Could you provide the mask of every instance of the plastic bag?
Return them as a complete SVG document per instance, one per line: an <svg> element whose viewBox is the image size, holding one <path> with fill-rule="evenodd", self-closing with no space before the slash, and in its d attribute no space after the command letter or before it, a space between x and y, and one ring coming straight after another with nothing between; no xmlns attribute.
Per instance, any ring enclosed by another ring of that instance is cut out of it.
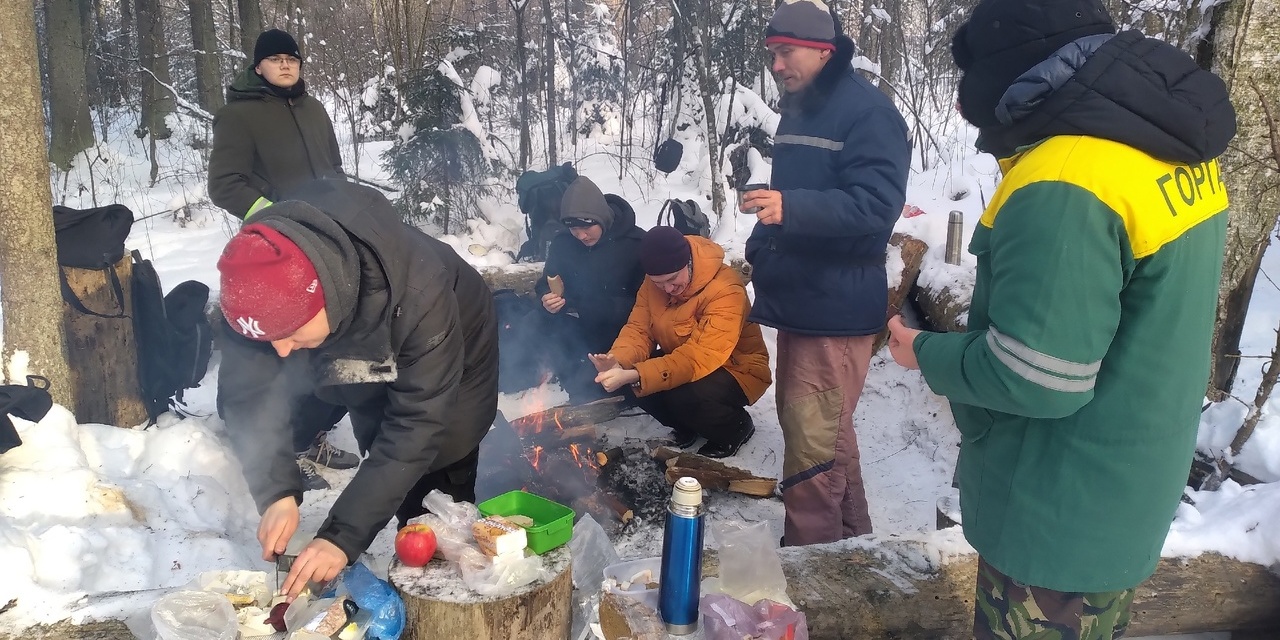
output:
<svg viewBox="0 0 1280 640"><path fill-rule="evenodd" d="M572 560L572 580L574 588L583 592L585 598L600 591L606 567L617 563L621 560L604 530L590 515L586 513L574 526L569 544Z"/></svg>
<svg viewBox="0 0 1280 640"><path fill-rule="evenodd" d="M406 618L405 606L402 600L389 583L376 577L361 561L342 571L339 592L345 592L359 606L361 611L369 614L367 636L383 640L398 640L404 629Z"/></svg>
<svg viewBox="0 0 1280 640"><path fill-rule="evenodd" d="M492 557L485 556L476 551L485 562L479 563L473 561L459 563L464 583L470 588L481 595L499 597L511 595L519 588L539 580L545 580L550 578L543 565L541 556L534 554Z"/></svg>
<svg viewBox="0 0 1280 640"><path fill-rule="evenodd" d="M807 622L804 614L789 607L770 600L761 600L751 607L738 600L722 594L713 594L702 597L698 610L704 615L705 640L808 640Z"/></svg>
<svg viewBox="0 0 1280 640"><path fill-rule="evenodd" d="M165 595L156 601L151 610L151 619L160 640L235 640L238 632L238 622L232 605L224 595L199 591L178 591Z"/></svg>
<svg viewBox="0 0 1280 640"><path fill-rule="evenodd" d="M777 539L765 521L748 524L738 521L716 521L712 527L713 536L719 546L718 556L720 565L719 580L719 591L743 602L756 602L766 598L792 606L787 593L787 584L778 553Z"/></svg>

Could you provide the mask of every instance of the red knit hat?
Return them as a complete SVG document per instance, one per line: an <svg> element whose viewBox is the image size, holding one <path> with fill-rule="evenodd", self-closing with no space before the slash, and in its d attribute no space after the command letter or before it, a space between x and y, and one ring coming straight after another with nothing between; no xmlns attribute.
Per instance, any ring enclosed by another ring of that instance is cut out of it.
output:
<svg viewBox="0 0 1280 640"><path fill-rule="evenodd" d="M243 227L227 244L217 264L221 277L220 305L225 317L230 326L252 340L273 341L288 337L316 316L325 307L324 293L314 266L300 247L274 228L261 224L250 224Z"/></svg>

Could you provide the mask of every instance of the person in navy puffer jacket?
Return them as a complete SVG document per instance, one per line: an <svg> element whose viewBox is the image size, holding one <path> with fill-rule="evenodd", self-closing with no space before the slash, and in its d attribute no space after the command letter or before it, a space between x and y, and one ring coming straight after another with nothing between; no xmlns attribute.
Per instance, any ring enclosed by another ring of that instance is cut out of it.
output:
<svg viewBox="0 0 1280 640"><path fill-rule="evenodd" d="M911 151L905 122L891 100L850 68L855 44L839 31L831 12L820 0L783 0L769 23L764 42L773 56L773 70L783 85L782 116L774 140L771 188L746 193L741 208L745 212L756 209L757 223L745 248L756 296L750 321L778 329L776 374L778 415L785 439L783 490L786 545L817 544L872 532L852 418L868 372L874 338L885 326L888 305L885 254L891 231L904 205Z"/></svg>

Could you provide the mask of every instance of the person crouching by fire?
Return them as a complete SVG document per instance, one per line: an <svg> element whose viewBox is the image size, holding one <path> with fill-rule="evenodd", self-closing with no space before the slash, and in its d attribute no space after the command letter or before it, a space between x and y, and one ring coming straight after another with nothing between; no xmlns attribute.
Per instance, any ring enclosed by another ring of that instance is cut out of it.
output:
<svg viewBox="0 0 1280 640"><path fill-rule="evenodd" d="M753 420L744 407L757 401L771 384L768 353L759 325L747 321L751 306L740 273L724 263L724 250L713 241L697 236L684 236L674 227L658 226L648 231L641 242L640 259L646 275L628 319L608 353L589 356L600 372L596 379L609 393L630 384L641 408L673 431L673 445L688 448L701 436L708 440L697 452L705 457L722 458L734 455L755 434Z"/></svg>
<svg viewBox="0 0 1280 640"><path fill-rule="evenodd" d="M298 556L282 588L292 600L309 580L328 581L359 556L394 515L399 525L424 512L421 499L434 488L473 503L479 445L495 418L498 392L497 322L489 289L482 277L448 246L403 223L386 198L373 189L352 183L322 180L306 184L294 198L265 207L229 241L220 258L221 308L229 325L223 329L219 408L262 518L257 533L265 561L283 553L298 526L304 484L293 454L289 418L293 397L313 392L320 400L348 408L358 448L366 457L312 540Z"/></svg>

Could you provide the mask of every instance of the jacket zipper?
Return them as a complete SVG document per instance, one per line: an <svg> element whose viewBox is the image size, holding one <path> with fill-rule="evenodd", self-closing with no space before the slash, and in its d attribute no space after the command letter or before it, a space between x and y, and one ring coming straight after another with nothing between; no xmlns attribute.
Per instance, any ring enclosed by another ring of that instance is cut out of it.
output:
<svg viewBox="0 0 1280 640"><path fill-rule="evenodd" d="M314 166L313 159L306 141L305 136L297 119L292 99L286 99L286 104L290 112L291 116L299 135L307 159L307 163L312 175L313 179L318 179L319 177L316 173Z"/></svg>

